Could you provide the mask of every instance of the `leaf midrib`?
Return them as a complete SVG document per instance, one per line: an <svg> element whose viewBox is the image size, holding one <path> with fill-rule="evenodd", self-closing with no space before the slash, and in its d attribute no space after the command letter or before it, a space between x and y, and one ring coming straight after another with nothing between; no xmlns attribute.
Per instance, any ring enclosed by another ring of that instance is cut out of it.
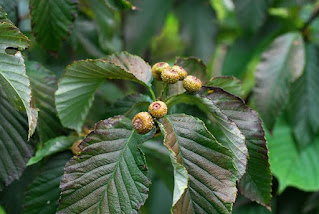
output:
<svg viewBox="0 0 319 214"><path fill-rule="evenodd" d="M119 167L120 162L124 159L123 158L125 152L128 147L128 145L135 132L135 130L132 130L132 132L128 139L127 140L123 148L119 157L119 161L116 164L113 171L106 184L105 185L106 188L105 189L102 196L98 202L96 206L94 214L95 213L97 213L99 207L103 199L104 194L105 195L108 188L109 184L111 180L114 180L114 176L117 171ZM132 207L131 200L130 202L130 203Z"/></svg>

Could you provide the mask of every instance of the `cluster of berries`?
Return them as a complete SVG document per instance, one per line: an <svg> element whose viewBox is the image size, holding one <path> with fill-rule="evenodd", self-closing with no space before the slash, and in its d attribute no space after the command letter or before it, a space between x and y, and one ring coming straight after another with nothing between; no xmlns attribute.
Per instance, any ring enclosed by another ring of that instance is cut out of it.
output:
<svg viewBox="0 0 319 214"><path fill-rule="evenodd" d="M152 68L152 74L154 79L161 81L168 84L174 84L179 81L183 81L183 85L184 89L188 92L196 92L200 90L202 86L202 84L201 80L196 77L191 75L187 75L187 71L183 68L175 64L172 68L168 63L164 62L160 62L155 64Z"/></svg>

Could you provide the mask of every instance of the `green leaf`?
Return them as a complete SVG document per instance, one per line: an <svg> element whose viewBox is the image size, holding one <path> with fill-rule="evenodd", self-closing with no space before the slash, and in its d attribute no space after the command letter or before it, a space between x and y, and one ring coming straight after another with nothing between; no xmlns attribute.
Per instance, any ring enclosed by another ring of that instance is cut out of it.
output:
<svg viewBox="0 0 319 214"><path fill-rule="evenodd" d="M240 25L244 31L251 33L255 32L262 26L266 19L268 8L268 0L262 0L258 1L252 0L234 0L235 9L237 20Z"/></svg>
<svg viewBox="0 0 319 214"><path fill-rule="evenodd" d="M217 141L230 150L233 155L235 160L234 165L238 173L238 177L240 178L244 175L246 170L247 164L248 153L245 141L245 137L239 129L237 125L229 117L222 113L222 109L209 99L208 100L205 96L184 94L180 94L172 98L172 104L170 99L167 103L169 103L169 108L173 104L180 103L186 104L195 105L204 112L208 114L203 118L207 121L207 125L209 128L211 123L217 124L211 129L212 133L217 140Z"/></svg>
<svg viewBox="0 0 319 214"><path fill-rule="evenodd" d="M169 150L174 168L175 184L172 213L230 213L235 200L237 191L236 186L236 179L237 181L236 171L233 165L233 156L225 147L221 146L211 134L207 130L203 122L190 116L181 114L179 115L170 115L160 120L160 127L165 137L164 144ZM177 182L182 182L182 185L176 185ZM184 188L176 190L179 186Z"/></svg>
<svg viewBox="0 0 319 214"><path fill-rule="evenodd" d="M23 50L29 46L29 39L20 32L18 28L13 25L7 18L6 20L6 15L3 10L0 15L1 18L0 21L0 83L2 87L6 93L9 101L16 109L26 111L28 117L29 125L29 132L28 136L30 137L33 133L35 127L36 115L37 117L36 111L31 108L30 104L31 98L31 94L30 83L28 78L26 74L26 71L24 63L24 59L20 51L18 51L12 55L6 53L7 48L15 48L21 50Z"/></svg>
<svg viewBox="0 0 319 214"><path fill-rule="evenodd" d="M58 51L62 46L62 40L66 38L70 34L72 26L76 16L77 10L77 0L57 0L53 1L41 0L30 0L31 20L32 30L39 44L47 50L50 51Z"/></svg>
<svg viewBox="0 0 319 214"><path fill-rule="evenodd" d="M298 143L302 147L306 145L312 141L315 135L319 129L319 117L318 119L319 111L318 107L319 105L319 88L318 84L319 78L319 50L315 45L307 44L306 47L306 63L304 71L302 76L293 83L290 94L290 98L288 107L289 117L291 121L291 125L293 128L294 134Z"/></svg>
<svg viewBox="0 0 319 214"><path fill-rule="evenodd" d="M94 98L94 95L99 86L107 79L121 79L135 81L145 86L150 89L152 79L150 66L140 58L126 53L119 53L121 54L111 56L107 59L87 60L77 61L66 67L66 72L59 82L55 97L57 111L61 121L64 126L75 130L79 133L81 132L81 128L91 106ZM131 70L134 65L135 68Z"/></svg>
<svg viewBox="0 0 319 214"><path fill-rule="evenodd" d="M122 49L122 45L119 33L120 29L120 21L117 17L118 14L113 10L106 4L105 5L105 0L91 0L87 2L90 4L90 5L94 13L94 17L95 21L96 21L99 40L99 44L104 51L107 51L112 53L114 52L118 52Z"/></svg>
<svg viewBox="0 0 319 214"><path fill-rule="evenodd" d="M126 47L125 49L134 54L142 55L144 50L147 48L151 41L152 37L159 33L165 22L167 16L173 4L173 0L160 0L162 1L154 0L149 0L145 1L136 1L136 7L139 10L130 11L125 18L124 23L124 35Z"/></svg>
<svg viewBox="0 0 319 214"><path fill-rule="evenodd" d="M0 208L0 214L6 214L5 210L1 205Z"/></svg>
<svg viewBox="0 0 319 214"><path fill-rule="evenodd" d="M147 176L147 169L143 154L139 148L139 144L147 140L154 135L154 131L147 135L140 135L135 132L129 119L118 116L97 123L94 131L89 134L81 143L83 150L80 157L74 157L67 163L63 177L60 186L62 190L58 213L79 213L83 212L90 213L137 213L139 209L144 203L147 198L150 182Z"/></svg>
<svg viewBox="0 0 319 214"><path fill-rule="evenodd" d="M55 214L58 206L58 201L61 191L59 187L60 182L64 171L64 167L67 161L72 157L71 153L61 153L57 155L52 157L44 166L40 171L39 175L32 183L27 189L26 194L24 206L24 212L22 213L29 214Z"/></svg>
<svg viewBox="0 0 319 214"><path fill-rule="evenodd" d="M271 190L272 179L268 157L267 143L265 137L265 133L263 129L261 120L258 116L258 113L246 106L243 100L218 88L213 87L211 93L207 95L207 98L211 100L217 107L221 109L221 112L231 119L238 127L245 137L249 156L247 170L239 184L239 188L242 194L250 199L255 201L269 208L271 201Z"/></svg>
<svg viewBox="0 0 319 214"><path fill-rule="evenodd" d="M35 105L39 110L38 127L38 131L41 142L45 142L62 134L65 134L65 131L61 124L60 120L57 116L54 100L54 94L57 89L57 78L55 74L38 63L34 62L26 61L26 66L27 74L30 79L31 86L32 90L32 100Z"/></svg>
<svg viewBox="0 0 319 214"><path fill-rule="evenodd" d="M240 80L232 76L222 76L220 77L215 77L213 78L207 83L204 85L211 86L219 87L221 88L228 92L240 97L244 96L243 95L242 84Z"/></svg>
<svg viewBox="0 0 319 214"><path fill-rule="evenodd" d="M255 57L259 57L266 46L280 33L281 29L284 24L284 20L277 17L270 17L265 24L258 32L253 35L243 35L237 38L228 50L222 65L222 74L228 76L232 75L238 78L240 78L245 74L248 69L249 64Z"/></svg>
<svg viewBox="0 0 319 214"><path fill-rule="evenodd" d="M16 110L14 108L8 101L4 92L0 86L0 121L1 119L0 128L0 192L4 186L7 186L15 180L19 178L26 167L26 164L32 155L32 147L27 143L28 131L28 124L25 116L24 116Z"/></svg>
<svg viewBox="0 0 319 214"><path fill-rule="evenodd" d="M124 52L126 51L111 55L107 57L106 56L106 60L120 67L124 70L129 73L132 73L136 78L144 83L148 86L151 86L151 83L153 79L150 65L146 62L140 57L135 55L132 55L127 52Z"/></svg>
<svg viewBox="0 0 319 214"><path fill-rule="evenodd" d="M17 10L18 12L17 7L18 7L17 3L17 0L0 0L0 7L4 7L3 8L8 14L8 19L12 21L14 23L16 23L17 19Z"/></svg>
<svg viewBox="0 0 319 214"><path fill-rule="evenodd" d="M278 124L274 130L273 136L268 135L267 138L269 142L270 159L271 169L274 175L278 178L279 182L279 193L283 192L286 187L291 186L301 189L305 191L315 191L319 189L319 180L317 179L319 175L319 170L316 164L319 162L318 151L319 153L319 138L316 138L313 143L308 145L307 147L302 150L299 150L291 135L291 129L286 125L282 124Z"/></svg>
<svg viewBox="0 0 319 214"><path fill-rule="evenodd" d="M272 130L276 120L287 103L289 94L290 84L301 75L304 67L304 54L303 39L299 33L287 33L277 38L263 54L260 62L257 67L256 74L255 100L257 109L261 116L266 126L269 130Z"/></svg>
<svg viewBox="0 0 319 214"><path fill-rule="evenodd" d="M180 21L180 32L181 36L187 47L186 51L186 55L191 56L195 56L202 59L207 63L211 59L215 46L215 42L217 35L218 26L216 25L217 20L215 12L208 1L189 0L185 0L178 4L177 5L176 12L178 17Z"/></svg>
<svg viewBox="0 0 319 214"><path fill-rule="evenodd" d="M78 138L71 136L62 136L55 138L48 141L44 143L44 146L37 150L34 156L29 160L27 166L32 165L39 162L40 161L45 157L49 156L56 153L69 149Z"/></svg>

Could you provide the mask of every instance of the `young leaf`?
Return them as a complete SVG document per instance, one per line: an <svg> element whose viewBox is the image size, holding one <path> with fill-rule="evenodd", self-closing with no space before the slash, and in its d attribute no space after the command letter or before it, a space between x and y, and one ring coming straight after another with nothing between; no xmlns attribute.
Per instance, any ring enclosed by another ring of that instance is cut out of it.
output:
<svg viewBox="0 0 319 214"><path fill-rule="evenodd" d="M245 137L249 155L248 164L246 172L239 184L239 189L243 195L269 208L271 201L271 187L272 179L269 162L268 161L268 154L267 143L265 137L265 133L262 126L262 123L258 116L258 113L251 109L239 98L222 90L222 89L213 87L207 96L225 115L235 122L238 127Z"/></svg>
<svg viewBox="0 0 319 214"><path fill-rule="evenodd" d="M286 187L291 186L301 189L305 191L315 191L319 189L319 180L317 179L319 175L319 170L316 165L319 161L318 153L319 151L319 138L316 138L313 143L308 145L302 150L299 149L294 141L293 137L291 135L291 129L286 125L279 124L274 130L273 136L267 136L269 143L270 159L271 167L272 171L279 181L279 193L283 192Z"/></svg>
<svg viewBox="0 0 319 214"><path fill-rule="evenodd" d="M31 23L33 32L39 44L49 51L58 51L62 46L62 40L66 38L69 34L75 18L77 11L76 9L77 5L77 0L56 0L52 1L42 0L30 0L31 18Z"/></svg>
<svg viewBox="0 0 319 214"><path fill-rule="evenodd" d="M233 164L233 156L225 147L221 146L207 130L203 122L190 116L182 114L178 115L170 115L160 120L160 127L165 137L164 143L171 153L172 162L175 169L175 182L183 182L179 187L185 187L181 189L176 189L176 184L174 191L174 199L172 211L177 214L188 213L230 213L235 200L237 191L236 186L237 174ZM178 192L179 198L175 197Z"/></svg>
<svg viewBox="0 0 319 214"><path fill-rule="evenodd" d="M178 4L176 10L178 17L180 21L180 33L183 40L186 44L187 49L186 51L188 56L194 56L198 57L202 59L207 63L211 59L215 46L215 41L217 37L218 27L216 23L217 20L215 12L208 1L204 0L185 0Z"/></svg>
<svg viewBox="0 0 319 214"><path fill-rule="evenodd" d="M157 34L161 29L165 22L166 17L172 6L174 0L148 0L146 1L136 1L136 6L138 9L127 14L124 21L124 38L127 50L132 53L142 55L143 51L147 48L153 36Z"/></svg>
<svg viewBox="0 0 319 214"><path fill-rule="evenodd" d="M17 111L14 108L8 101L4 92L0 86L0 121L1 119L0 128L0 191L4 188L2 187L9 185L13 181L19 178L26 167L26 163L32 155L32 148L27 142L28 133L27 129L28 126L26 118Z"/></svg>
<svg viewBox="0 0 319 214"><path fill-rule="evenodd" d="M60 120L57 116L54 100L54 94L57 89L57 78L55 74L38 63L26 61L26 66L27 74L30 79L31 86L32 90L32 99L35 105L35 107L39 109L38 127L38 131L41 142L45 142L51 139L61 135L65 133L65 131L61 124Z"/></svg>
<svg viewBox="0 0 319 214"><path fill-rule="evenodd" d="M5 13L0 6L0 83L3 89L6 93L9 101L16 109L26 111L28 117L29 125L29 132L28 136L30 137L33 133L35 126L34 122L36 121L36 111L32 110L31 105L30 107L31 95L30 83L25 70L24 59L19 50L13 55L7 54L6 51L9 48L15 48L21 50L23 50L29 46L29 39L20 32L18 28L13 25L6 17L6 13Z"/></svg>
<svg viewBox="0 0 319 214"><path fill-rule="evenodd" d="M91 106L94 98L94 95L99 86L107 79L121 79L134 81L144 85L151 90L150 88L152 79L150 66L139 58L122 52L121 54L112 56L105 60L100 59L94 60L86 60L78 61L66 67L66 72L59 82L58 89L55 94L55 98L58 115L61 120L62 124L66 127L74 129L79 133L81 132L81 128ZM129 70L128 64L134 65L142 70L132 69L134 70Z"/></svg>
<svg viewBox="0 0 319 214"><path fill-rule="evenodd" d="M233 155L235 160L234 165L238 173L239 180L245 173L247 166L248 151L246 145L245 141L245 137L239 129L235 122L222 112L222 109L209 99L208 100L205 96L184 94L181 94L173 97L175 103L182 103L186 104L195 105L204 112L208 114L204 118L210 122L215 122L217 126L212 129L212 134L216 137L217 141L230 150ZM209 124L206 125L209 126Z"/></svg>
<svg viewBox="0 0 319 214"><path fill-rule="evenodd" d="M209 81L209 82L204 85L209 86L219 87L223 89L228 92L240 97L243 96L242 84L240 80L232 76L223 76L219 77L215 77L210 80Z"/></svg>
<svg viewBox="0 0 319 214"><path fill-rule="evenodd" d="M62 190L58 213L79 213L83 212L90 213L137 213L139 209L144 203L147 197L150 182L147 176L147 169L143 154L139 148L139 144L143 143L155 133L153 132L147 135L138 135L133 128L130 120L121 116L117 116L97 123L95 129L82 142L80 146L84 148L79 157L75 157L68 162L60 186Z"/></svg>
<svg viewBox="0 0 319 214"><path fill-rule="evenodd" d="M22 213L29 214L55 214L58 206L58 201L61 191L59 187L60 182L64 171L64 167L66 163L72 156L70 152L65 153L61 153L49 159L41 170L39 175L28 188L26 194L24 206L24 212Z"/></svg>
<svg viewBox="0 0 319 214"><path fill-rule="evenodd" d="M61 136L56 138L55 138L45 142L43 147L36 151L35 155L29 160L27 166L32 165L39 162L40 161L45 157L49 156L56 153L69 149L78 138L71 136Z"/></svg>
<svg viewBox="0 0 319 214"><path fill-rule="evenodd" d="M250 33L256 32L257 31L259 27L261 27L265 20L267 15L268 7L268 0L262 0L258 1L252 0L234 0L235 10L238 22L244 30Z"/></svg>
<svg viewBox="0 0 319 214"><path fill-rule="evenodd" d="M258 65L256 73L256 83L255 94L256 106L266 126L270 130L272 130L277 118L288 101L290 83L298 78L302 73L304 66L304 50L302 36L298 33L287 33L277 38L263 54L261 61Z"/></svg>
<svg viewBox="0 0 319 214"><path fill-rule="evenodd" d="M297 141L301 147L305 146L312 141L314 135L318 132L319 128L319 107L319 84L318 86L319 78L319 50L315 45L307 44L306 47L306 63L303 75L292 84L292 88L290 94L290 99L288 107L289 116L294 133Z"/></svg>

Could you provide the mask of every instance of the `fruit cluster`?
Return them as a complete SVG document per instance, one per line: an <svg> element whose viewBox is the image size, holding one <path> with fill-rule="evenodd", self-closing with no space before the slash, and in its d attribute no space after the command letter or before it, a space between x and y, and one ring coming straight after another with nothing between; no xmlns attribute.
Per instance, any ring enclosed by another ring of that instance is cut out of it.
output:
<svg viewBox="0 0 319 214"><path fill-rule="evenodd" d="M154 122L153 118L159 118L164 117L167 113L167 106L164 102L160 101L156 101L152 103L151 103L148 108L149 112L141 112L135 115L132 121L133 126L136 131L140 134L145 134L152 130L154 127Z"/></svg>
<svg viewBox="0 0 319 214"><path fill-rule="evenodd" d="M188 92L196 92L200 90L202 86L202 84L201 80L196 77L191 75L187 75L187 71L183 68L181 66L175 65L171 67L168 63L164 62L160 62L155 64L152 68L152 74L154 79L161 81L168 84L174 84L179 81L183 81L183 85L184 89Z"/></svg>
<svg viewBox="0 0 319 214"><path fill-rule="evenodd" d="M187 75L187 71L183 68L181 66L175 65L171 67L168 63L164 62L160 62L155 64L152 68L152 72L153 78L157 80L162 81L167 84L174 84L179 81L183 81L183 85L184 89L188 92L196 92L200 90L202 86L201 80L196 77L191 75ZM156 101L151 103L148 108L148 112L141 112L135 115L132 121L133 126L137 133L142 134L146 134L154 128L154 122L153 118L157 119L163 117L167 114L167 106L164 102L160 101Z"/></svg>

